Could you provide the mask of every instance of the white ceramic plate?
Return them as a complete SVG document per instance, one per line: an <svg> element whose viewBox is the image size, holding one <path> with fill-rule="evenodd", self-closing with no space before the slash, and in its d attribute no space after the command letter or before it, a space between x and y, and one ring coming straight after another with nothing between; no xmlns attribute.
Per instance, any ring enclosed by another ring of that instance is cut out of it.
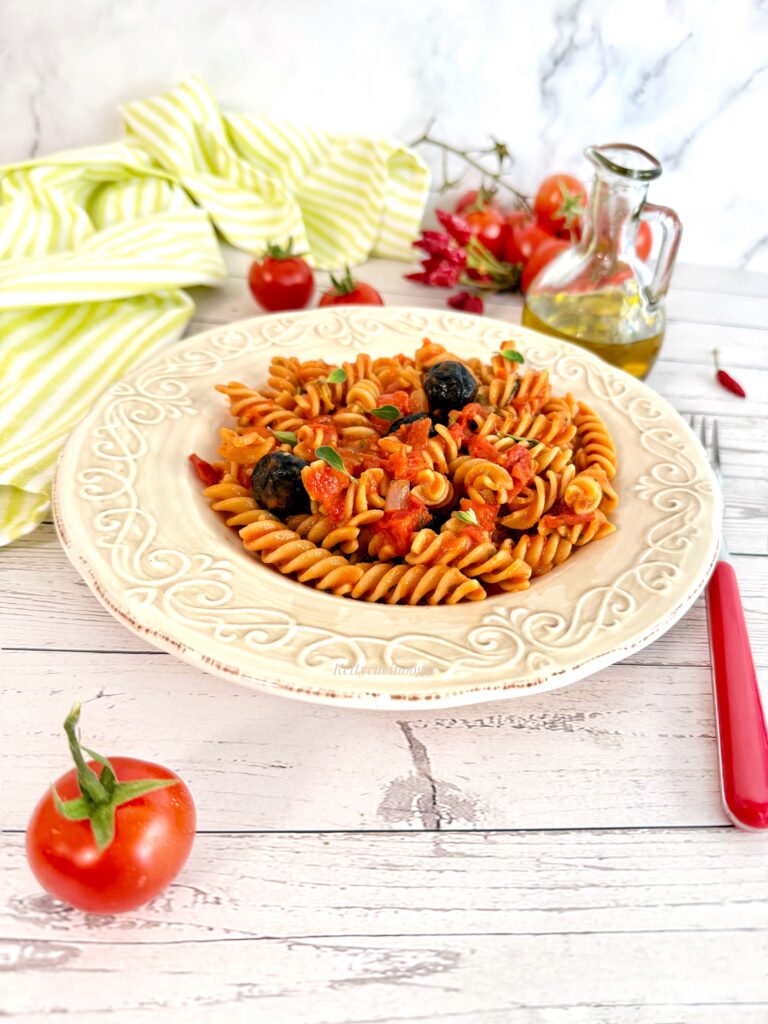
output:
<svg viewBox="0 0 768 1024"><path fill-rule="evenodd" d="M684 614L704 586L716 557L722 510L720 495L701 447L675 411L649 387L577 347L502 322L454 313L419 309L342 307L258 318L187 339L150 360L106 393L69 439L58 465L54 489L55 520L64 548L97 597L120 621L155 645L225 678L303 699L390 708L404 702L447 706L516 696L566 685L633 653L663 633ZM465 355L486 357L508 338L523 352L529 366L549 368L555 394L569 391L598 410L615 438L619 459L617 533L586 547L525 591L449 607L392 607L332 597L280 576L244 551L238 538L208 506L186 459L190 452L214 458L220 424L229 422L226 403L213 384L233 379L263 385L270 356L281 353L338 362L363 349L377 355L414 351L426 335Z"/></svg>

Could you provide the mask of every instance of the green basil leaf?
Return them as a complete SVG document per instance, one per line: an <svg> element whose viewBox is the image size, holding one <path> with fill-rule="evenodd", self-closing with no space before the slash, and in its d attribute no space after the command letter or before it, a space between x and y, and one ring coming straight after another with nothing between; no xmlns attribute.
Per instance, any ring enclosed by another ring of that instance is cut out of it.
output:
<svg viewBox="0 0 768 1024"><path fill-rule="evenodd" d="M297 438L295 432L285 431L273 430L273 434L278 441L292 445L292 446L296 444Z"/></svg>
<svg viewBox="0 0 768 1024"><path fill-rule="evenodd" d="M473 508L468 510L459 510L454 512L453 515L462 522L474 526L480 526Z"/></svg>
<svg viewBox="0 0 768 1024"><path fill-rule="evenodd" d="M345 370L341 368L337 368L330 373L327 378L327 382L333 384L342 383L347 380L347 375Z"/></svg>
<svg viewBox="0 0 768 1024"><path fill-rule="evenodd" d="M524 358L521 353L514 349L506 349L502 351L502 355L508 360L513 362L522 364L524 362Z"/></svg>
<svg viewBox="0 0 768 1024"><path fill-rule="evenodd" d="M389 422L395 421L403 415L398 408L392 405L386 405L381 407L370 410L370 415L380 418Z"/></svg>
<svg viewBox="0 0 768 1024"><path fill-rule="evenodd" d="M334 469L344 473L347 473L343 460L339 453L331 446L324 445L316 449L316 456L324 461Z"/></svg>

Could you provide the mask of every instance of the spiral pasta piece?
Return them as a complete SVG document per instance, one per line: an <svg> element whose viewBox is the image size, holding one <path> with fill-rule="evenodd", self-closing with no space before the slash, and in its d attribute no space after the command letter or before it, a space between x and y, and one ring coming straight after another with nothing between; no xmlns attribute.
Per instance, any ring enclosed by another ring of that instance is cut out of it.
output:
<svg viewBox="0 0 768 1024"><path fill-rule="evenodd" d="M382 392L382 386L374 377L359 380L348 389L346 399L350 408L355 411L370 411L378 405L379 396Z"/></svg>
<svg viewBox="0 0 768 1024"><path fill-rule="evenodd" d="M301 521L297 523L287 520L287 525L296 531L299 536L329 550L338 547L344 554L351 554L357 551L359 546L359 536L362 528L376 522L383 514L382 510L370 509L353 516L343 523L339 523L326 514L320 512L301 517Z"/></svg>
<svg viewBox="0 0 768 1024"><path fill-rule="evenodd" d="M425 467L444 474L448 474L451 467L459 455L459 445L456 439L442 423L435 426L436 434L428 440L425 448L421 454Z"/></svg>
<svg viewBox="0 0 768 1024"><path fill-rule="evenodd" d="M516 543L510 542L510 550L513 556L524 561L530 566L532 575L539 576L544 575L556 566L562 564L571 554L574 545L566 538L560 537L557 533L553 533L548 536L523 534Z"/></svg>
<svg viewBox="0 0 768 1024"><path fill-rule="evenodd" d="M564 502L578 514L586 514L594 512L598 509L603 498L603 489L598 479L592 473L582 472L573 477L564 492Z"/></svg>
<svg viewBox="0 0 768 1024"><path fill-rule="evenodd" d="M294 357L275 356L271 359L268 374L268 385L265 394L275 400L277 404L291 408L294 402L294 398L301 388L301 365L298 359Z"/></svg>
<svg viewBox="0 0 768 1024"><path fill-rule="evenodd" d="M368 438L377 438L378 434L370 419L360 411L354 411L346 408L332 415L332 420L339 433L340 439L346 443L353 443Z"/></svg>
<svg viewBox="0 0 768 1024"><path fill-rule="evenodd" d="M226 395L229 399L231 411L241 426L262 426L272 430L293 431L302 425L303 421L290 410L282 407L273 399L238 382L231 382L226 385L217 385L216 390Z"/></svg>
<svg viewBox="0 0 768 1024"><path fill-rule="evenodd" d="M253 497L251 490L241 485L233 475L225 475L221 481L206 488L203 493L213 510L224 515L227 527L237 528L266 517L270 517L270 513L258 507Z"/></svg>
<svg viewBox="0 0 768 1024"><path fill-rule="evenodd" d="M453 503L455 490L453 484L445 474L429 469L423 469L416 474L415 483L411 490L412 494L423 502L428 508L439 509L444 508Z"/></svg>
<svg viewBox="0 0 768 1024"><path fill-rule="evenodd" d="M314 418L332 412L336 406L335 396L333 392L334 386L324 380L308 381L302 392L295 397L295 413L305 419Z"/></svg>
<svg viewBox="0 0 768 1024"><path fill-rule="evenodd" d="M515 484L509 472L498 464L485 459L478 459L470 457L458 458L452 465L453 479L455 486L463 489L470 499L484 503L504 504L515 491Z"/></svg>
<svg viewBox="0 0 768 1024"><path fill-rule="evenodd" d="M424 565L396 565L385 562L378 562L365 568L361 577L352 589L350 596L372 602L382 601L391 604L404 604L415 605L423 601L428 604L454 604L464 600L483 600L487 595L480 583L466 576L454 568L442 565L428 567Z"/></svg>
<svg viewBox="0 0 768 1024"><path fill-rule="evenodd" d="M362 574L362 569L349 563L342 555L335 555L309 541L304 539L274 518L264 518L244 526L239 532L246 550L259 556L264 563L273 567L285 575L295 575L300 582L311 583L317 590L328 591L338 596L349 593Z"/></svg>
<svg viewBox="0 0 768 1024"><path fill-rule="evenodd" d="M246 466L252 466L276 447L275 438L271 436L267 437L256 431L241 433L225 428L220 429L221 443L218 452L227 461Z"/></svg>
<svg viewBox="0 0 768 1024"><path fill-rule="evenodd" d="M577 429L578 449L575 456L576 465L580 470L596 466L604 471L609 480L615 476L617 466L616 451L612 438L601 418L588 406L579 402L574 420Z"/></svg>

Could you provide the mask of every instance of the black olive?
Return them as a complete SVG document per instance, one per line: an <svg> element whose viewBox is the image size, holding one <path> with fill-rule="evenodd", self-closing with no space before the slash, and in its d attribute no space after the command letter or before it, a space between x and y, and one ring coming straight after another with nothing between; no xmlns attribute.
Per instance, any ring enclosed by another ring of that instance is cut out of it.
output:
<svg viewBox="0 0 768 1024"><path fill-rule="evenodd" d="M259 461L253 471L251 481L253 497L260 507L278 515L293 515L310 511L310 500L301 478L301 471L308 463L291 453L279 451L267 455Z"/></svg>
<svg viewBox="0 0 768 1024"><path fill-rule="evenodd" d="M436 436L436 431L432 421L435 417L430 417L429 413L421 412L416 412L401 418L393 422L389 427L387 431L387 435L395 432L402 427L424 418L430 419L430 426L429 437Z"/></svg>
<svg viewBox="0 0 768 1024"><path fill-rule="evenodd" d="M444 413L451 410L459 410L476 398L478 387L478 383L469 369L457 361L446 360L438 363L432 367L425 377L423 386L431 408Z"/></svg>

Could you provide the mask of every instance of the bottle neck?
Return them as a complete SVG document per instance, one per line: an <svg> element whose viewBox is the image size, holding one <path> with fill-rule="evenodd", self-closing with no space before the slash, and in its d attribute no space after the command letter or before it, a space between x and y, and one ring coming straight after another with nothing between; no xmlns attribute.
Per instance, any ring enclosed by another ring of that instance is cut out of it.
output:
<svg viewBox="0 0 768 1024"><path fill-rule="evenodd" d="M582 247L607 258L618 259L634 245L638 222L637 217L647 194L647 184L620 180L616 176L606 177L599 173L595 177L590 197L586 231L582 240Z"/></svg>

